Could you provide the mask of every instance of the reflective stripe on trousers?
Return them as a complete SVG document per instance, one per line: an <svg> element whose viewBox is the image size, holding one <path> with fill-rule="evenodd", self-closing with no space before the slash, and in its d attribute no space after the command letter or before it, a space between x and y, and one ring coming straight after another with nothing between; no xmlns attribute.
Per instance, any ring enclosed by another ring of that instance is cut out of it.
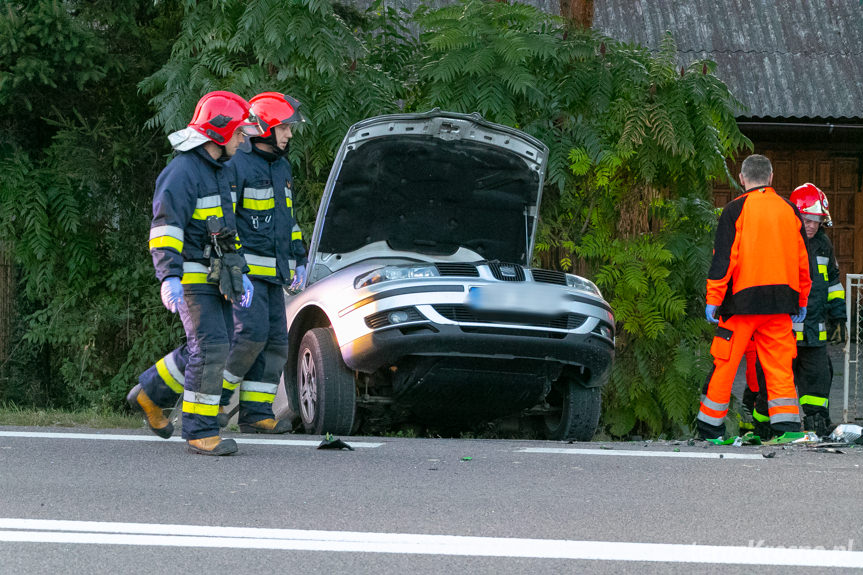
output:
<svg viewBox="0 0 863 575"><path fill-rule="evenodd" d="M184 439L195 439L220 435L217 419L218 406L222 391L224 368L230 345L229 333L233 324L231 304L223 298L215 286L199 286L194 290L184 290L184 304L180 306L180 314L186 333L188 354L188 362L185 373L185 386L183 406L182 434Z"/></svg>

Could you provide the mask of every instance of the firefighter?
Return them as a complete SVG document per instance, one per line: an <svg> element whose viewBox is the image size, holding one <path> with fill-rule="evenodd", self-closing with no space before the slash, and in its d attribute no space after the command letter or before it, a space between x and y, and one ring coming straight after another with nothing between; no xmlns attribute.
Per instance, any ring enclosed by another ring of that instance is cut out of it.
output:
<svg viewBox="0 0 863 575"><path fill-rule="evenodd" d="M770 429L777 434L800 429L800 417L792 371L792 361L797 352L791 324L804 322L811 283L805 228L796 206L779 196L772 187L773 171L769 158L754 153L744 160L739 178L745 192L725 206L718 221L713 258L708 275L705 314L707 320L718 325L711 349L715 364L708 378L697 417L697 428L700 438L711 439L725 435L724 419L728 410L732 385L740 361L752 337L765 375Z"/></svg>
<svg viewBox="0 0 863 575"><path fill-rule="evenodd" d="M239 426L243 433L284 433L291 430L291 421L274 419L272 405L288 354L288 337L285 310L285 287L294 292L302 288L305 280L306 253L301 232L294 215L291 166L285 157L293 134L291 126L304 121L297 100L279 92L264 92L250 99L252 111L261 123L263 135L252 137L251 152L234 155L229 164L235 170L239 193L236 210L238 228L255 293L253 304L248 308L235 307L233 341L225 369L221 405L224 413L234 391L239 386ZM228 416L222 415L220 423L227 425Z"/></svg>
<svg viewBox="0 0 863 575"><path fill-rule="evenodd" d="M827 351L827 320L845 320L846 314L844 292L832 244L821 226L832 226L826 195L812 183L805 183L792 192L790 199L797 207L803 218L811 256L815 264L811 271L812 287L809 295L805 320L792 326L797 344L797 356L793 364L794 377L804 417L804 429L814 431L818 435L826 435L831 424L829 413L829 395L832 382L833 370ZM763 425L767 420L768 403L763 394L759 394L753 413L754 419ZM761 378L756 378L754 385L758 388Z"/></svg>
<svg viewBox="0 0 863 575"><path fill-rule="evenodd" d="M252 306L247 309L235 303L229 331L232 335L232 347L222 374L222 391L218 419L220 427L227 427L230 417L227 407L235 390L240 387L240 412L238 420L241 432L279 434L289 432L293 428L288 420L275 420L272 404L287 356L287 333L283 287L291 280L289 290L296 291L304 284L306 258L302 235L293 215L292 179L290 165L285 158L292 135L292 124L305 121L299 110L299 102L286 95L270 92L260 94L251 100L252 110L262 127L262 135L250 139L253 144L246 152L235 155L228 164L239 191L234 200L239 233L256 293ZM162 399L159 406L170 407L180 391L189 355L187 346L181 346L162 358L139 377L140 386ZM170 437L174 427L168 422L168 426L150 427L158 436Z"/></svg>
<svg viewBox="0 0 863 575"><path fill-rule="evenodd" d="M155 368L164 372L173 385L153 386L150 380L143 380L128 393L127 400L133 409L142 412L150 429L160 437L170 437L174 427L163 415L162 408L171 406L182 392L182 433L190 452L209 455L227 455L237 451L236 441L219 437L218 412L222 386L222 375L230 344L232 302L247 306L252 302L253 285L245 273L245 262L237 250L236 224L233 211L236 189L232 169L225 169L225 162L240 146L248 146L247 138L262 131L244 98L230 92L217 91L202 96L188 127L170 135L169 140L177 154L159 176L156 183L149 245L164 305L173 313L179 312L186 333L188 362L183 369L163 359Z"/></svg>

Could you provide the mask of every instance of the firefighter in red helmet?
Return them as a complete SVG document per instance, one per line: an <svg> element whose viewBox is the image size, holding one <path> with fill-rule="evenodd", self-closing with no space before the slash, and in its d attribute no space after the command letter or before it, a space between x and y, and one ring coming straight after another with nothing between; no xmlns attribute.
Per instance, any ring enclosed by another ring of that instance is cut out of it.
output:
<svg viewBox="0 0 863 575"><path fill-rule="evenodd" d="M186 128L170 134L169 140L177 154L157 178L149 243L157 278L162 284L161 293L163 304L172 312L179 312L186 333L188 361L182 370L163 361L154 368L168 376L172 385L151 385L152 381L144 379L129 392L127 399L132 409L142 412L150 429L163 438L171 437L173 427L161 410L172 405L182 393L182 433L189 451L209 455L227 455L237 451L235 440L220 438L218 415L224 368L230 345L233 303L244 307L251 304L254 286L243 271L249 271L239 250L233 206L237 190L233 170L225 167L225 160L248 143L247 138L262 132L245 99L231 92L217 91L204 95L199 101L193 118Z"/></svg>
<svg viewBox="0 0 863 575"><path fill-rule="evenodd" d="M829 397L833 374L833 368L827 352L827 326L829 320L844 321L846 317L845 294L831 241L824 232L823 227L832 225L826 194L812 183L806 183L794 189L790 198L802 215L807 236L812 265L811 273L812 285L807 304L807 314L804 320L793 325L797 348L797 356L793 364L794 377L804 418L804 428L819 435L826 435L831 425L829 414ZM759 392L753 413L757 428L766 421L767 398Z"/></svg>
<svg viewBox="0 0 863 575"><path fill-rule="evenodd" d="M235 308L232 346L225 368L222 411L226 411L234 391L239 387L239 410L238 421L241 431L248 433L283 433L291 430L291 421L275 419L272 406L288 353L288 335L285 311L285 289L292 293L302 289L305 281L306 254L301 231L294 214L293 203L293 182L290 162L286 159L294 126L305 121L299 109L301 104L290 96L277 92L263 92L250 99L252 111L259 118L263 132L251 139L251 151L235 155L228 164L236 173L238 196L236 211L238 229L250 270L249 275L255 289L255 300L249 308ZM220 421L225 425L228 418L223 416Z"/></svg>
<svg viewBox="0 0 863 575"><path fill-rule="evenodd" d="M225 427L231 418L228 409L234 390L240 389L238 423L243 433L283 434L291 430L291 421L275 420L272 405L287 355L287 329L284 308L284 287L293 292L302 289L305 279L306 254L301 232L294 218L291 169L285 157L293 134L292 126L305 120L299 109L300 103L289 96L275 92L264 92L249 102L262 130L251 138L252 147L234 156L226 165L236 186L234 198L237 227L255 296L250 306L233 305L233 322L229 327L231 346L222 374L222 388L218 420L220 426ZM163 400L160 405L171 405L172 389L179 389L189 361L189 346L181 346L164 357L140 376L140 385ZM151 426L155 433L164 436Z"/></svg>

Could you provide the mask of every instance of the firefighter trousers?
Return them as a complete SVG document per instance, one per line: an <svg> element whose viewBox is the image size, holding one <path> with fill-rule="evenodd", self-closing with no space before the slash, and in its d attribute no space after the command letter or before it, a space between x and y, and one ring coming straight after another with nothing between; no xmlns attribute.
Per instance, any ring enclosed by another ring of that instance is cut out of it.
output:
<svg viewBox="0 0 863 575"><path fill-rule="evenodd" d="M800 416L792 369L792 362L797 353L796 341L791 328L790 316L786 314L770 314L766 315L733 315L726 320L720 319L711 347L711 353L714 359L714 366L708 378L697 418L697 428L700 436L706 438L717 438L725 434L724 419L728 411L733 383L739 365L751 338L754 338L757 353L765 375L770 425L774 432L800 431Z"/></svg>
<svg viewBox="0 0 863 575"><path fill-rule="evenodd" d="M288 341L283 288L278 285L254 280L255 292L250 309L234 305L230 316L224 320L229 333L233 334L232 346L221 374L220 406L228 406L235 388L240 388L240 402L239 423L252 423L274 417L272 405L287 357ZM189 349L187 345L183 345L162 358L139 377L139 382L146 393L159 407L168 408L173 406L184 390L186 368L189 362Z"/></svg>
<svg viewBox="0 0 863 575"><path fill-rule="evenodd" d="M830 424L829 409L829 398L833 375L833 367L825 346L797 346L797 354L792 366L795 383L799 396L800 406L806 418L818 415L826 426ZM763 371L753 348L751 352L747 348L747 391L755 390L753 417L760 422L768 422L768 401L765 393L759 391L765 388ZM816 429L813 421L804 426L810 431ZM754 366L751 376L749 369L750 365ZM744 393L744 399L748 394Z"/></svg>
<svg viewBox="0 0 863 575"><path fill-rule="evenodd" d="M234 391L239 385L240 390L239 405L239 422L248 424L274 417L272 406L288 354L288 340L284 292L282 285L251 278L254 285L254 298L249 308L234 306L234 327L232 344L225 369L221 405L228 405Z"/></svg>
<svg viewBox="0 0 863 575"><path fill-rule="evenodd" d="M221 295L216 286L196 285L190 288L184 285L184 301L179 310L186 334L186 344L172 351L139 376L139 382L146 393L161 408L172 407L182 394L182 436L186 439L195 439L220 435L217 418L223 383L223 373L230 346L232 319L231 305Z"/></svg>

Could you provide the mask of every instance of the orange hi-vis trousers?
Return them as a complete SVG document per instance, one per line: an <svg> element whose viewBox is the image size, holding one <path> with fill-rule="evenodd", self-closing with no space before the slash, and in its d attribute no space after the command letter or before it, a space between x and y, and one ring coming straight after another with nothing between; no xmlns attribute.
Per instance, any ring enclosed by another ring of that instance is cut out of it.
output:
<svg viewBox="0 0 863 575"><path fill-rule="evenodd" d="M757 393L759 390L759 385L757 375L757 370L756 366L757 360L757 350L754 340L750 340L745 350L746 364L746 370L745 377L747 386L751 392Z"/></svg>
<svg viewBox="0 0 863 575"><path fill-rule="evenodd" d="M708 381L706 393L702 400L697 418L700 422L699 429L707 428L716 430L715 437L724 434L724 419L728 410L733 382L740 362L753 335L758 356L764 372L768 403L768 412L771 426L777 429L799 427L800 415L792 368L792 362L797 352L795 337L792 332L790 316L786 314L764 315L733 315L726 321L720 320L711 348L715 365Z"/></svg>

